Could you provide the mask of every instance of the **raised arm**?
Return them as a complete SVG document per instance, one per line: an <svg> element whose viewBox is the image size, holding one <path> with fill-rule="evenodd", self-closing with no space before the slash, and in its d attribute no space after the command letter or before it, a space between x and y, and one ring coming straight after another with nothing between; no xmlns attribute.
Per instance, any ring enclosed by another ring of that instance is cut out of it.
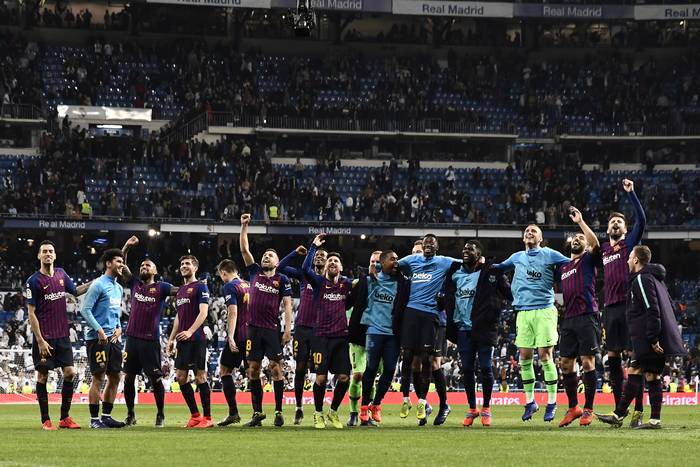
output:
<svg viewBox="0 0 700 467"><path fill-rule="evenodd" d="M640 243L646 226L646 218L644 210L634 190L634 185L633 181L624 178L623 183L623 189L626 191L635 211L635 223L630 234L626 237L625 241L630 249Z"/></svg>
<svg viewBox="0 0 700 467"><path fill-rule="evenodd" d="M281 273L298 280L303 280L303 271L299 268L290 265L299 257L307 255L307 250L304 246L300 245L293 251L282 259L278 265L277 270Z"/></svg>
<svg viewBox="0 0 700 467"><path fill-rule="evenodd" d="M503 262L494 264L493 267L502 271L505 272L509 271L515 268L515 264L514 260L515 256L518 253L513 253L509 258L504 261Z"/></svg>
<svg viewBox="0 0 700 467"><path fill-rule="evenodd" d="M251 214L243 214L241 217L241 227L239 239L240 249L246 268L254 263L254 259L249 249L248 231L248 227L251 221Z"/></svg>
<svg viewBox="0 0 700 467"><path fill-rule="evenodd" d="M318 289L323 284L323 277L315 272L313 268L313 259L315 256L317 248L321 246L325 241L325 234L320 234L315 237L311 246L310 247L302 267L304 274L314 289Z"/></svg>
<svg viewBox="0 0 700 467"><path fill-rule="evenodd" d="M76 287L76 292L75 297L80 296L86 293L91 285L94 281L94 279L86 283Z"/></svg>
<svg viewBox="0 0 700 467"><path fill-rule="evenodd" d="M585 237L588 244L589 249L591 253L595 253L600 249L600 244L598 238L595 234L586 223L583 219L581 212L576 208L572 206L570 209L570 217L581 229Z"/></svg>

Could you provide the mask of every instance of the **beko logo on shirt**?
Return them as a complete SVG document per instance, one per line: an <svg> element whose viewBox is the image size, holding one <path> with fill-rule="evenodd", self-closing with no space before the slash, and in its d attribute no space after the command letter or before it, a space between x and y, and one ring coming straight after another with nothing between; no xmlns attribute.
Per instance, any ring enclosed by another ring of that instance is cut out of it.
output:
<svg viewBox="0 0 700 467"><path fill-rule="evenodd" d="M603 264L604 266L612 262L621 258L621 256L618 252L617 254L611 255L603 258Z"/></svg>
<svg viewBox="0 0 700 467"><path fill-rule="evenodd" d="M44 296L44 300L53 301L59 300L65 298L66 292L65 294L65 290L60 292L54 292L49 294L45 294Z"/></svg>
<svg viewBox="0 0 700 467"><path fill-rule="evenodd" d="M561 279L563 280L568 278L573 275L577 273L577 269L575 268L562 274Z"/></svg>
<svg viewBox="0 0 700 467"><path fill-rule="evenodd" d="M456 296L459 299L467 299L472 298L475 296L476 290L474 289L466 288L462 288L457 291Z"/></svg>
<svg viewBox="0 0 700 467"><path fill-rule="evenodd" d="M157 300L153 297L147 296L142 294L138 292L134 293L134 298L138 301L144 303L155 303L156 301Z"/></svg>
<svg viewBox="0 0 700 467"><path fill-rule="evenodd" d="M394 302L395 296L387 292L384 292L376 290L373 294L373 297L377 302L391 304Z"/></svg>
<svg viewBox="0 0 700 467"><path fill-rule="evenodd" d="M256 282L255 284L255 288L265 293L269 293L277 295L279 294L279 290L278 289L271 286Z"/></svg>
<svg viewBox="0 0 700 467"><path fill-rule="evenodd" d="M538 271L534 270L528 270L527 273L528 278L534 280L538 280L542 278L542 273Z"/></svg>
<svg viewBox="0 0 700 467"><path fill-rule="evenodd" d="M324 300L327 300L332 302L345 300L346 296L347 295L336 293L326 293L322 296Z"/></svg>
<svg viewBox="0 0 700 467"><path fill-rule="evenodd" d="M176 306L179 306L177 307L190 303L190 299L188 298L178 298L176 301Z"/></svg>
<svg viewBox="0 0 700 467"><path fill-rule="evenodd" d="M412 278L412 282L417 283L428 282L433 279L432 278L432 274L424 273L413 273Z"/></svg>

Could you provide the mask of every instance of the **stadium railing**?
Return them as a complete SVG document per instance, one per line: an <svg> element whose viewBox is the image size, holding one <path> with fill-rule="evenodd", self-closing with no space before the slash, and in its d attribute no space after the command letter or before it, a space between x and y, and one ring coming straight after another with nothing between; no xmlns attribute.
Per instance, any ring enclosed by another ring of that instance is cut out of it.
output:
<svg viewBox="0 0 700 467"><path fill-rule="evenodd" d="M0 110L0 119L34 120L43 120L45 117L40 109L31 104L2 104Z"/></svg>

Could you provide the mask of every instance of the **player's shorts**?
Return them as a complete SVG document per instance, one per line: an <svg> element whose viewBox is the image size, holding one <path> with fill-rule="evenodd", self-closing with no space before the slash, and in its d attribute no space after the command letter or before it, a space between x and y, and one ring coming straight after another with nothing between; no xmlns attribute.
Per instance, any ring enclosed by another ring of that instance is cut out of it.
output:
<svg viewBox="0 0 700 467"><path fill-rule="evenodd" d="M123 354L123 371L128 374L136 375L142 372L146 374L149 378L153 378L157 379L163 376L162 369L160 341L156 340L150 340L129 336L127 335L125 347Z"/></svg>
<svg viewBox="0 0 700 467"><path fill-rule="evenodd" d="M308 363L311 356L314 341L313 330L312 328L304 326L296 326L294 332L293 349L295 361L298 363L301 362L304 364Z"/></svg>
<svg viewBox="0 0 700 467"><path fill-rule="evenodd" d="M233 352L230 348L227 339L221 353L219 361L220 365L224 366L230 369L237 369L241 367L245 360L245 353L239 348L239 352Z"/></svg>
<svg viewBox="0 0 700 467"><path fill-rule="evenodd" d="M313 351L312 355L315 373L323 375L330 373L337 375L349 375L351 371L351 365L349 351L348 337L316 337L316 346Z"/></svg>
<svg viewBox="0 0 700 467"><path fill-rule="evenodd" d="M266 355L269 360L278 362L283 359L282 347L279 332L275 329L271 329L248 325L248 334L246 342L246 360L261 362Z"/></svg>
<svg viewBox="0 0 700 467"><path fill-rule="evenodd" d="M121 343L117 342L114 343L109 341L105 344L100 344L96 338L95 340L88 340L86 346L91 374L96 375L104 373L112 374L113 373L120 373L122 369L122 348Z"/></svg>
<svg viewBox="0 0 700 467"><path fill-rule="evenodd" d="M603 339L606 351L619 352L632 348L631 347L626 316L626 303L620 303L606 307L603 312Z"/></svg>
<svg viewBox="0 0 700 467"><path fill-rule="evenodd" d="M431 353L435 347L435 341L437 329L439 323L437 315L418 311L412 308L406 308L403 319L401 338L401 348L413 351L415 355Z"/></svg>
<svg viewBox="0 0 700 467"><path fill-rule="evenodd" d="M50 356L46 358L42 358L39 351L38 343L33 338L32 351L33 362L36 370L51 370L58 368L70 367L74 365L73 352L71 343L69 338L61 338L57 339L47 339L47 342L53 349Z"/></svg>
<svg viewBox="0 0 700 467"><path fill-rule="evenodd" d="M596 356L600 351L600 327L596 315L592 313L591 313L564 319L560 325L559 352L561 357L571 358L575 358L579 356Z"/></svg>
<svg viewBox="0 0 700 467"><path fill-rule="evenodd" d="M641 370L645 372L657 374L663 373L666 363L666 359L664 355L652 355L642 358L637 359L633 354L630 361L630 367Z"/></svg>
<svg viewBox="0 0 700 467"><path fill-rule="evenodd" d="M202 340L200 341L178 341L176 344L175 367L177 370L188 371L206 370L207 355L206 341Z"/></svg>
<svg viewBox="0 0 700 467"><path fill-rule="evenodd" d="M432 357L442 357L446 356L447 350L446 327L438 326L437 328L435 340L435 346L431 354Z"/></svg>
<svg viewBox="0 0 700 467"><path fill-rule="evenodd" d="M367 355L365 347L357 344L349 343L349 355L351 363L353 373L364 373L366 369L367 363Z"/></svg>
<svg viewBox="0 0 700 467"><path fill-rule="evenodd" d="M557 323L558 325L558 313L556 307L552 306L547 308L528 310L518 310L516 320L516 336L515 343L518 348L543 348L555 346L558 340Z"/></svg>

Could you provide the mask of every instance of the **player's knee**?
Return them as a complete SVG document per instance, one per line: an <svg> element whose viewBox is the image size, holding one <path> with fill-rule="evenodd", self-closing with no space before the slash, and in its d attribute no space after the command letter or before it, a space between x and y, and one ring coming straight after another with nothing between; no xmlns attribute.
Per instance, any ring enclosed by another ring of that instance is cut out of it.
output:
<svg viewBox="0 0 700 467"><path fill-rule="evenodd" d="M198 373L195 377L195 380L198 385L200 384L204 384L207 381L206 376L207 375Z"/></svg>
<svg viewBox="0 0 700 467"><path fill-rule="evenodd" d="M652 373L647 373L649 372L645 373L645 378L647 382L652 382L660 379L660 374Z"/></svg>
<svg viewBox="0 0 700 467"><path fill-rule="evenodd" d="M356 384L357 383L361 382L363 377L363 373L355 372L357 373L353 373L353 380ZM368 367L367 366L366 371L370 369L369 364ZM375 370L376 373L376 367L374 370Z"/></svg>
<svg viewBox="0 0 700 467"><path fill-rule="evenodd" d="M228 376L232 374L232 369L223 365L221 365L220 368L220 376L223 377Z"/></svg>
<svg viewBox="0 0 700 467"><path fill-rule="evenodd" d="M336 376L339 383L346 383L350 380L349 375L341 374Z"/></svg>
<svg viewBox="0 0 700 467"><path fill-rule="evenodd" d="M37 382L41 384L46 384L46 383L48 379L48 372L44 372L38 371L37 374Z"/></svg>
<svg viewBox="0 0 700 467"><path fill-rule="evenodd" d="M63 369L63 374L64 380L68 382L72 382L75 376L75 371L73 367L67 367Z"/></svg>
<svg viewBox="0 0 700 467"><path fill-rule="evenodd" d="M315 384L321 386L325 386L327 379L326 375L322 375L318 374L316 375Z"/></svg>
<svg viewBox="0 0 700 467"><path fill-rule="evenodd" d="M441 358L433 358L431 364L433 372L434 371L439 370L441 367Z"/></svg>
<svg viewBox="0 0 700 467"><path fill-rule="evenodd" d="M582 358L582 364L583 370L587 372L595 369L595 357L585 357L587 358Z"/></svg>
<svg viewBox="0 0 700 467"><path fill-rule="evenodd" d="M125 385L129 384L132 385L135 383L136 377L134 374L125 374L124 381Z"/></svg>

